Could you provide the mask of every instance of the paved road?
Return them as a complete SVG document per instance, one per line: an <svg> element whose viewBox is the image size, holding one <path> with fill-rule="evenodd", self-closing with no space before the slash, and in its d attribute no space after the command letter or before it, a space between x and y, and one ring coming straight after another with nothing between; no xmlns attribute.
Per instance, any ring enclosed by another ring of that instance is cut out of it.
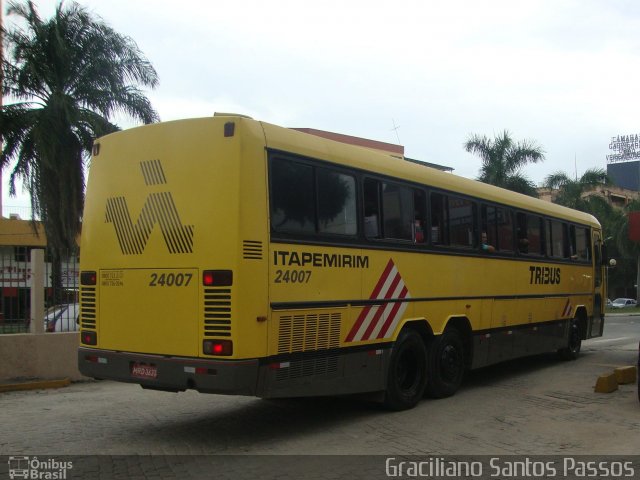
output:
<svg viewBox="0 0 640 480"><path fill-rule="evenodd" d="M425 400L411 411L388 413L374 403L355 398L337 398L274 400L201 394L191 391L176 394L143 390L138 386L104 381L79 383L64 389L5 393L0 395L0 455L155 455L234 454L413 455L526 455L638 454L640 442L640 412L635 385L624 385L612 394L595 394L593 389L597 376L619 366L637 364L640 317L608 317L605 337L585 342L579 359L572 362L558 362L554 355L544 355L487 368L469 375L462 389L451 399Z"/></svg>

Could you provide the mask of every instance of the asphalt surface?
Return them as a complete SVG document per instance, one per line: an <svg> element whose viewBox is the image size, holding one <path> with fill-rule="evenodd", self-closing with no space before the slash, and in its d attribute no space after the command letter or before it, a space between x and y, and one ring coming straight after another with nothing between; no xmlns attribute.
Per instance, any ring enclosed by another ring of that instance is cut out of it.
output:
<svg viewBox="0 0 640 480"><path fill-rule="evenodd" d="M217 478L239 478L267 470L252 470L257 458L278 470L284 464L300 467L300 460L273 461L274 457L233 457L251 455L335 455L339 457L305 457L307 462L318 462L319 478L340 478L354 465L362 465L350 473L354 478L375 478L387 456L427 458L442 455L615 455L628 456L640 453L640 408L635 385L622 385L613 394L594 393L596 378L618 366L637 365L640 317L608 316L604 337L583 342L582 354L577 361L561 362L552 353L501 364L469 374L462 388L453 398L423 401L414 409L402 412L387 412L374 402L355 397L274 400L201 394L191 391L176 394L143 390L136 385L104 381L75 383L67 388L0 393L0 456L82 456L74 460L85 468L82 478L196 478L198 472L208 477L209 455L225 455L226 469ZM328 472L342 461L341 474ZM143 468L146 461L154 465L152 474ZM0 457L0 480L6 465ZM186 455L195 457L165 457L169 455Z"/></svg>

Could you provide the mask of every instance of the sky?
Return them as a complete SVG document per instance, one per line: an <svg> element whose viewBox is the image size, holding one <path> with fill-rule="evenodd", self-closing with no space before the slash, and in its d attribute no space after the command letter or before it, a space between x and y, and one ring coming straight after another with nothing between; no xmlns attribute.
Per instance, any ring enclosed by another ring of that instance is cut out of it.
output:
<svg viewBox="0 0 640 480"><path fill-rule="evenodd" d="M234 112L286 127L309 127L403 145L407 157L452 167L457 175L475 179L480 169L480 159L464 150L463 144L472 133L492 137L507 129L515 140L533 140L545 151L546 161L526 167L524 173L539 185L548 174L561 170L573 176L591 168L605 168L612 136L640 133L640 3L635 0L484 0L415 1L331 0L312 2L273 0L188 0L77 0L118 32L132 38L158 71L160 86L147 94L162 120L209 116L216 112ZM43 18L51 15L58 1L34 0ZM7 198L6 172L3 185L3 205L19 204L25 199ZM116 122L124 128L135 125L123 117ZM5 28L11 25L11 17L4 17Z"/></svg>

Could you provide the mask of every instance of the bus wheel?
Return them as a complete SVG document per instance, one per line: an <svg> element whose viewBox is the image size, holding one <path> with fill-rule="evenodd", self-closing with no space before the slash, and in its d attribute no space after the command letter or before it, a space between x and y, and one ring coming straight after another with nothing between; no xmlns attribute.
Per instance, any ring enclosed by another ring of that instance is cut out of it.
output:
<svg viewBox="0 0 640 480"><path fill-rule="evenodd" d="M568 342L568 346L557 351L561 359L566 360L575 360L579 355L581 348L581 338L579 324L579 317L574 317L571 322Z"/></svg>
<svg viewBox="0 0 640 480"><path fill-rule="evenodd" d="M390 359L384 403L387 408L394 410L404 410L414 407L422 397L426 386L427 354L424 342L419 333L412 329L406 328L400 334L393 348Z"/></svg>
<svg viewBox="0 0 640 480"><path fill-rule="evenodd" d="M462 382L465 368L464 353L463 343L457 330L455 329L447 329L441 336L436 336L430 346L428 354L428 374L427 395L434 398L443 398L453 395L459 388Z"/></svg>

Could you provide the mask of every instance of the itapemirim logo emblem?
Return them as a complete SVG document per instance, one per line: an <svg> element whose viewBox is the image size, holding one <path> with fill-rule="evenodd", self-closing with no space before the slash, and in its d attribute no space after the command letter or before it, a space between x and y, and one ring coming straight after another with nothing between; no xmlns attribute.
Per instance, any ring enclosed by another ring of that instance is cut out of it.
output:
<svg viewBox="0 0 640 480"><path fill-rule="evenodd" d="M126 200L123 196L107 198L106 213L106 223L113 223L120 248L124 255L142 254L152 231L156 224L159 224L165 243L170 253L174 254L185 253L192 253L194 225L183 225L174 201L171 192L155 192L149 194L139 215L134 224ZM147 186L168 184L160 160L151 160L140 163L143 178Z"/></svg>

